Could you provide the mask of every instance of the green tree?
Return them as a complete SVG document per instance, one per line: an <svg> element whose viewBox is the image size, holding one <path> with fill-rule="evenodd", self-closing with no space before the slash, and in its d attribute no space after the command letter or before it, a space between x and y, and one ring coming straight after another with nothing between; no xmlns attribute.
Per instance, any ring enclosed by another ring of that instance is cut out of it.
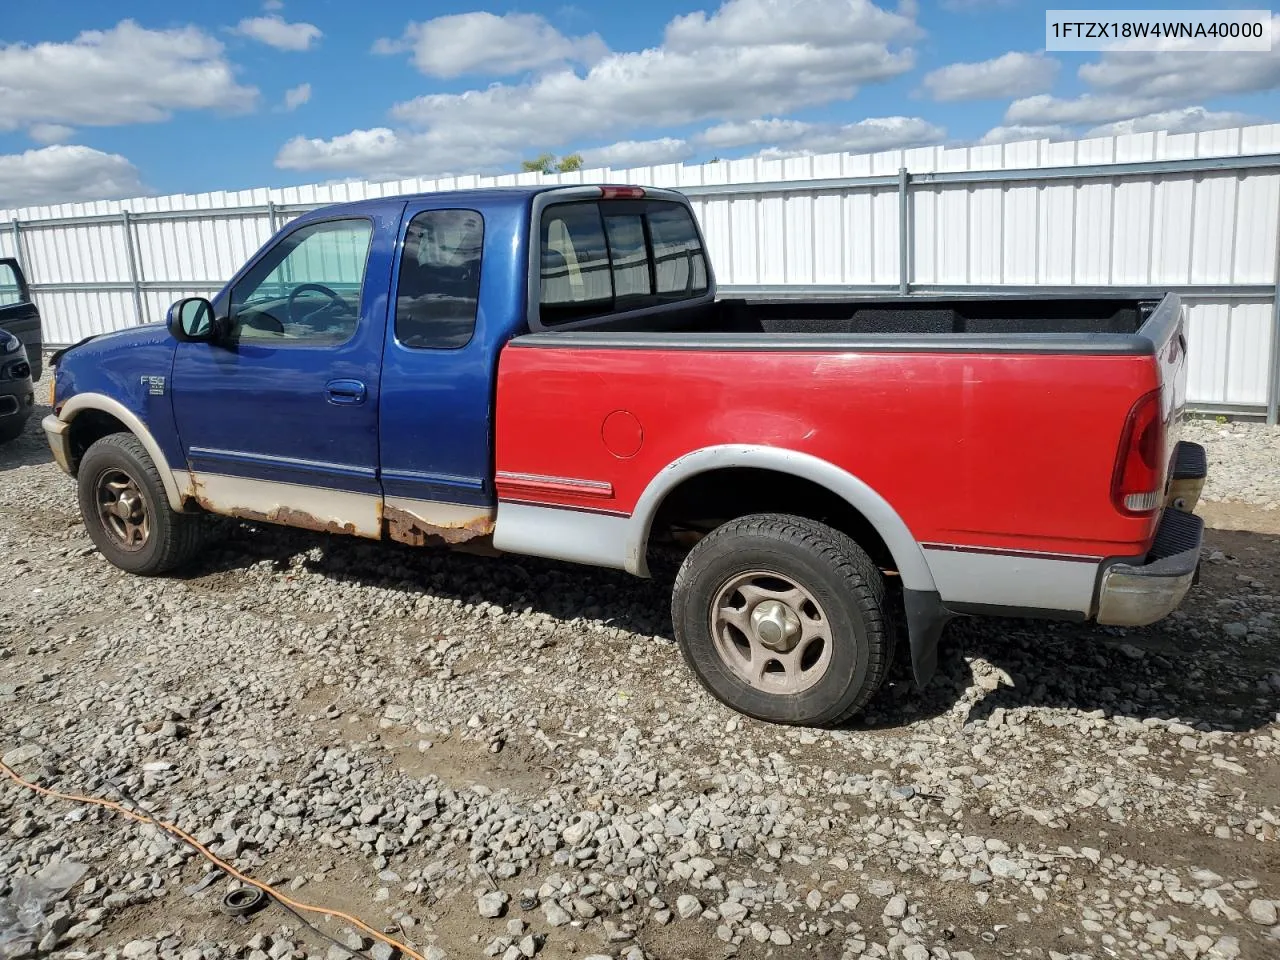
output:
<svg viewBox="0 0 1280 960"><path fill-rule="evenodd" d="M540 172L546 174L570 172L582 169L583 160L580 154L571 154L559 159L552 153L544 153L533 159L522 161L522 170L526 172Z"/></svg>
<svg viewBox="0 0 1280 960"><path fill-rule="evenodd" d="M553 172L553 166L555 162L555 156L550 153L544 153L532 160L526 160L522 162L522 170L526 172L536 172L549 173Z"/></svg>

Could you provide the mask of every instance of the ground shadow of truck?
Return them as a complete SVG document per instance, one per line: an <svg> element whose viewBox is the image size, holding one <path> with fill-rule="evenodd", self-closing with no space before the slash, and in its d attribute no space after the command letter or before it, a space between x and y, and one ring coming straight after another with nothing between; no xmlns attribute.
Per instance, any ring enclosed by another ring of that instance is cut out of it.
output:
<svg viewBox="0 0 1280 960"><path fill-rule="evenodd" d="M1119 628L1031 619L957 618L946 629L937 674L923 692L913 687L903 633L890 677L864 714L845 726L849 730L902 727L955 711L968 724L1025 722L1027 711L1051 710L1054 724L1113 717L1177 722L1198 731L1254 731L1275 720L1280 646L1274 629L1231 638L1224 627L1245 615L1224 612L1222 598L1237 597L1247 606L1262 589L1240 583L1240 560L1256 554L1263 563L1246 565L1253 574L1269 579L1264 596L1280 592L1280 566L1265 564L1265 556L1276 556L1275 537L1251 532L1211 530L1202 583L1174 616L1147 628ZM596 620L651 641L669 644L673 663L679 659L669 614L670 587L659 570L650 581L610 570L525 557L477 557L445 550L414 548L222 519L205 552L180 576L197 583L268 559L281 573L297 563L333 581L402 591L463 603L491 602L509 611L528 608L563 621Z"/></svg>

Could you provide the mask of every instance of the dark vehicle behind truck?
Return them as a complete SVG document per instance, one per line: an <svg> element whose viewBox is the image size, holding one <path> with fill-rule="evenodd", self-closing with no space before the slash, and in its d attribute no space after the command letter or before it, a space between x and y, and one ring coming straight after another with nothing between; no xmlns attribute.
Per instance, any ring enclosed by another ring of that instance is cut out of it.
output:
<svg viewBox="0 0 1280 960"><path fill-rule="evenodd" d="M25 348L33 380L39 380L42 373L43 336L41 319L22 269L14 258L0 259L0 330L4 330L17 337Z"/></svg>

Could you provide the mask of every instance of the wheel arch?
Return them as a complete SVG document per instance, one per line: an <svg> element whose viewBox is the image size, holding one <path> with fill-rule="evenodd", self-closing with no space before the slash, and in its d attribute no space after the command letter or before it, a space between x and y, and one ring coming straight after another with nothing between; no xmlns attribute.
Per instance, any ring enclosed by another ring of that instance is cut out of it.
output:
<svg viewBox="0 0 1280 960"><path fill-rule="evenodd" d="M76 419L85 413L98 413L111 417L123 426L125 430L113 432L128 432L137 438L155 464L162 481L169 506L176 511L182 511L184 507L183 497L167 459L151 432L137 414L114 398L98 393L81 393L73 396L66 401L58 412L58 419L68 424L73 432Z"/></svg>
<svg viewBox="0 0 1280 960"><path fill-rule="evenodd" d="M936 592L936 586L923 551L905 523L887 500L861 479L834 464L813 455L781 448L752 445L718 445L694 451L670 463L650 481L633 510L627 539L625 561L627 571L640 576L648 576L647 550L655 518L666 499L685 482L697 476L728 469L749 468L783 474L814 483L833 493L864 517L881 539L894 560L904 588L917 591Z"/></svg>

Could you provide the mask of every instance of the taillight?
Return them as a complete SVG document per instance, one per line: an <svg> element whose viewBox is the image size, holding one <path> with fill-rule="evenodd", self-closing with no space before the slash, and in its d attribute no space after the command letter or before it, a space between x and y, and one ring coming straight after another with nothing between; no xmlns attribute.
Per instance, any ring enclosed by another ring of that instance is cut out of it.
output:
<svg viewBox="0 0 1280 960"><path fill-rule="evenodd" d="M602 199L639 199L645 196L644 188L638 187L608 186L600 186Z"/></svg>
<svg viewBox="0 0 1280 960"><path fill-rule="evenodd" d="M1164 454L1164 430L1160 415L1160 390L1154 390L1141 397L1130 410L1122 434L1112 484L1112 500L1117 510L1128 515L1141 515L1150 513L1159 506L1161 493L1160 484Z"/></svg>

